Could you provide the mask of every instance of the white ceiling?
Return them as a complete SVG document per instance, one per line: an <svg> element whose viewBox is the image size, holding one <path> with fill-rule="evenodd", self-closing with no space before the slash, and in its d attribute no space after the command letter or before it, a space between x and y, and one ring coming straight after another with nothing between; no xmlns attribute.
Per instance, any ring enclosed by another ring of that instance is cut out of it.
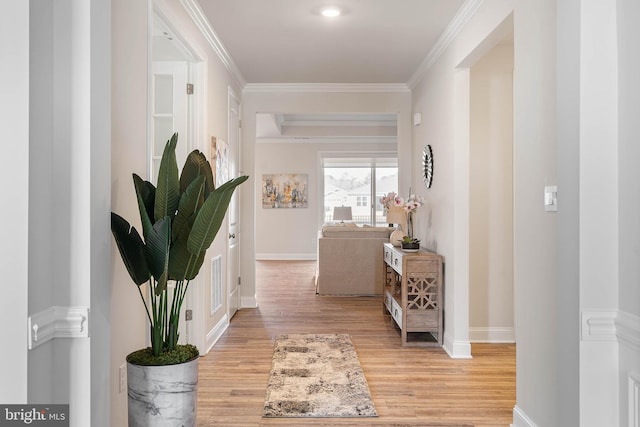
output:
<svg viewBox="0 0 640 427"><path fill-rule="evenodd" d="M465 0L202 0L197 1L217 35L247 83L363 83L376 84L407 83L423 62ZM325 18L318 13L319 8L331 4L344 8L346 13L336 18Z"/></svg>

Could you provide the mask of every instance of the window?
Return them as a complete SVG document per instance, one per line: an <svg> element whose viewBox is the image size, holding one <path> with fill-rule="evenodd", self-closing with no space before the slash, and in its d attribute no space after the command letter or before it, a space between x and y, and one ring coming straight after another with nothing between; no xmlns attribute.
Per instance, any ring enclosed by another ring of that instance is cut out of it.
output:
<svg viewBox="0 0 640 427"><path fill-rule="evenodd" d="M397 191L398 180L397 157L391 157L387 154L383 158L372 155L365 157L323 157L324 199L324 222L332 222L333 208L337 206L350 206L352 210L353 222L360 224L377 225L386 224L383 208L379 202L380 198L389 191Z"/></svg>

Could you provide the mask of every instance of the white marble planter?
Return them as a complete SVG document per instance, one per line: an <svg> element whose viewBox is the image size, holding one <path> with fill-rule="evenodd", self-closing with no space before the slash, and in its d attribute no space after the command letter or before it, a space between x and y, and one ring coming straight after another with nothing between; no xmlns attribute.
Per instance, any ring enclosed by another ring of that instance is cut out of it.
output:
<svg viewBox="0 0 640 427"><path fill-rule="evenodd" d="M183 364L164 366L141 366L127 363L128 399L128 413L129 427L191 427L196 425L197 386L198 378L198 357L192 361Z"/></svg>

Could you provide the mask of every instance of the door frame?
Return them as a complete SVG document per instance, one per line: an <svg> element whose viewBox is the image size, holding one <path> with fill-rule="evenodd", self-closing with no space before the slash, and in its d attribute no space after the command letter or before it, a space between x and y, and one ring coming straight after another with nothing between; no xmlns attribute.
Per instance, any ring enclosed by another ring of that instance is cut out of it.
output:
<svg viewBox="0 0 640 427"><path fill-rule="evenodd" d="M229 176L229 179L234 178L241 175L240 158L241 160L241 103L240 99L235 92L232 87L228 86L227 107L227 140L230 148L232 143L231 138L232 125L231 120L231 101L234 100L238 107L237 137L235 142L235 146L230 152L234 157L235 167L233 176ZM241 269L241 239L239 236L234 239L237 247L237 263L238 279L231 277L232 265L233 260L230 253L231 251L230 238L227 239L227 277L225 297L227 298L227 315L229 322L235 313L235 311L231 314L230 291L233 285L233 281L239 280ZM240 194L241 186L234 191L238 194L234 195L237 204L236 209L237 223L235 227L235 233L239 233L241 229ZM238 289L236 295L237 302L234 306L239 309L242 308L242 303L240 283L237 284ZM227 229L227 235L230 235L234 230L230 216L228 214Z"/></svg>

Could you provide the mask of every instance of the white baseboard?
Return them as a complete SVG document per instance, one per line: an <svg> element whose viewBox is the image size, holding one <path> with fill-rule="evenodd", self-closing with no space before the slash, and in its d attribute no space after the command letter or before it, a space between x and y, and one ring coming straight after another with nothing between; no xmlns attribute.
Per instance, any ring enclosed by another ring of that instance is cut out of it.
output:
<svg viewBox="0 0 640 427"><path fill-rule="evenodd" d="M454 341L450 336L445 333L443 343L443 347L447 353L451 358L458 359L472 359L471 350L471 345L469 341Z"/></svg>
<svg viewBox="0 0 640 427"><path fill-rule="evenodd" d="M242 296L241 299L241 303L240 307L243 308L257 308L258 306L257 299L255 295L250 297L246 297Z"/></svg>
<svg viewBox="0 0 640 427"><path fill-rule="evenodd" d="M227 315L225 314L220 320L206 335L205 348L206 349L205 354L207 354L213 347L219 339L224 332L225 332L229 325L229 320Z"/></svg>
<svg viewBox="0 0 640 427"><path fill-rule="evenodd" d="M537 425L525 414L523 410L516 405L513 411L513 422L510 427L537 427Z"/></svg>
<svg viewBox="0 0 640 427"><path fill-rule="evenodd" d="M301 260L316 260L317 258L316 253L256 253L256 260L272 260L276 261Z"/></svg>
<svg viewBox="0 0 640 427"><path fill-rule="evenodd" d="M513 327L469 327L469 334L470 342L483 343L515 343L515 336Z"/></svg>

